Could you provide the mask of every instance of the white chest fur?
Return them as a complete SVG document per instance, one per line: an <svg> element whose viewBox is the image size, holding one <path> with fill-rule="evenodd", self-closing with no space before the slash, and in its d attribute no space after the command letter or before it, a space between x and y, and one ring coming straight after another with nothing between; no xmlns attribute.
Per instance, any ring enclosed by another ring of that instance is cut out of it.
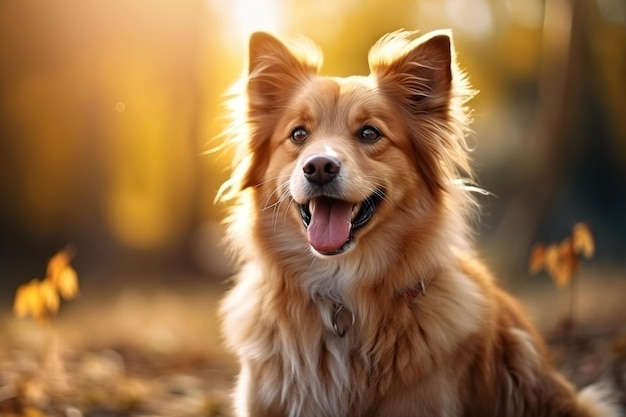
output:
<svg viewBox="0 0 626 417"><path fill-rule="evenodd" d="M271 288L259 275L259 269L250 267L221 305L226 314L224 324L228 343L238 353L242 366L237 392L237 403L241 410L238 415L255 416L252 409L265 409L260 415L316 416L381 415L388 394L428 380L441 388L435 363L444 363L451 346L456 346L456 339L474 330L479 320L476 305L481 303L474 284L457 276L440 276L427 294L412 302L400 301L388 306L387 314L367 303L340 308L341 304L332 292L320 293L289 292L284 286ZM409 409L441 410L447 401L441 398L420 398L412 393L414 400ZM455 387L446 387L435 392L455 392ZM436 309L444 314L432 315L432 306L445 307ZM455 378L440 378L448 384ZM417 391L429 392L426 385Z"/></svg>

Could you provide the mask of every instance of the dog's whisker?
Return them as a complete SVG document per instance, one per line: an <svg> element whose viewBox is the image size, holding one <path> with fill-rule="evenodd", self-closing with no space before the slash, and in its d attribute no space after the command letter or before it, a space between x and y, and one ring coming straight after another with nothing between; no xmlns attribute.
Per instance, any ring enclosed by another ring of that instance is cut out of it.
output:
<svg viewBox="0 0 626 417"><path fill-rule="evenodd" d="M282 183L275 189L269 194L262 209L262 211L272 208L281 202L281 198L282 200L284 198L284 194L288 191L289 186L289 182L287 181ZM271 204L269 204L271 197L280 192L283 194L277 199L277 201Z"/></svg>
<svg viewBox="0 0 626 417"><path fill-rule="evenodd" d="M371 194L375 195L380 198L384 201L392 205L393 207L398 208L397 204L395 204L392 200L388 198L386 194L382 191L383 185L376 182L373 182L368 188ZM382 180L382 177L368 176L367 179L374 180Z"/></svg>
<svg viewBox="0 0 626 417"><path fill-rule="evenodd" d="M284 212L283 221L283 227L286 227L287 219L287 217L289 209L294 202L294 201L291 197Z"/></svg>
<svg viewBox="0 0 626 417"><path fill-rule="evenodd" d="M289 192L289 182L287 181L283 183L272 192L272 195L280 193L279 197L278 197L276 202L270 205L266 205L263 210L266 210L271 208L273 209L272 216L272 228L275 233L277 229L278 220L281 208L280 207L287 199L289 202L285 211L286 214L292 201L291 196Z"/></svg>
<svg viewBox="0 0 626 417"><path fill-rule="evenodd" d="M280 213L280 204L284 203L287 199L287 206L284 211L283 223L283 227L287 226L286 225L286 218L289 208L293 202L293 200L290 195L287 189L281 196L278 203L275 207L273 214L273 230L276 231L277 226L278 222L278 218Z"/></svg>
<svg viewBox="0 0 626 417"><path fill-rule="evenodd" d="M281 185L287 183L289 183L288 182L290 175L288 174L283 174L285 175L281 175L270 178L261 182L257 184L257 187L264 185L268 183L284 179L286 178L287 180L282 182Z"/></svg>
<svg viewBox="0 0 626 417"><path fill-rule="evenodd" d="M271 208L272 208L272 230L276 233L278 215L280 211L280 206L283 201L284 201L285 191L279 189L283 187L279 187L278 189L274 190L273 194L279 192L280 190L280 194L276 202L271 205L264 208L264 210Z"/></svg>
<svg viewBox="0 0 626 417"><path fill-rule="evenodd" d="M480 194L484 196L494 196L494 194L489 191L482 188L476 185L471 179L463 178L452 179L451 183L455 186L465 190L469 192L474 193Z"/></svg>
<svg viewBox="0 0 626 417"><path fill-rule="evenodd" d="M259 187L266 184L274 181L279 180L283 178L289 178L290 176L290 174L285 174L273 177L272 177L260 182L261 183L256 184L256 187Z"/></svg>
<svg viewBox="0 0 626 417"><path fill-rule="evenodd" d="M288 188L289 190L289 181L284 181L275 188L268 196L261 210L263 212L271 209L273 210L272 217L272 227L275 232L276 228L279 208L280 204L289 196ZM274 196L278 196L275 202L270 204L270 202ZM283 177L288 177L288 175L284 175ZM279 177L275 177L274 179L281 178Z"/></svg>
<svg viewBox="0 0 626 417"><path fill-rule="evenodd" d="M264 211L274 207L274 205L278 204L280 202L280 198L274 203L270 204L270 200L271 200L273 196L280 192L282 192L282 188L288 187L288 182L284 182L281 184L272 191L268 196L261 210L262 211Z"/></svg>
<svg viewBox="0 0 626 417"><path fill-rule="evenodd" d="M311 262L309 266L309 271L311 271L313 270L316 263L319 263L320 259L319 258L315 256L311 253L310 260L311 258Z"/></svg>

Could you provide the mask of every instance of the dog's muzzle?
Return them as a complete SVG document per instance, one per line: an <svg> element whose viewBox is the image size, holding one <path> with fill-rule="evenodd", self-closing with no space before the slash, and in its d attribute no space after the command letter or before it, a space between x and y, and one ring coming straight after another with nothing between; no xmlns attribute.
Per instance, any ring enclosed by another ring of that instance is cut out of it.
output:
<svg viewBox="0 0 626 417"><path fill-rule="evenodd" d="M354 203L326 196L317 197L304 204L299 204L299 210L304 225L307 229L307 236L310 244L318 252L325 255L332 255L344 252L352 241L354 232L364 227L371 219L384 196L383 191L378 191L359 203Z"/></svg>

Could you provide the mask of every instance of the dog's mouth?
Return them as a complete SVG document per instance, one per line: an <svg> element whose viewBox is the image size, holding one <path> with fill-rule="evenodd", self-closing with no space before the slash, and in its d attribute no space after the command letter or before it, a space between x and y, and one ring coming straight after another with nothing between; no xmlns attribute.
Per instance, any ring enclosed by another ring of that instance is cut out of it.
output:
<svg viewBox="0 0 626 417"><path fill-rule="evenodd" d="M304 204L299 204L299 209L302 220L307 230L307 235L310 245L319 253L325 255L333 255L342 253L348 248L353 238L353 233L366 225L371 219L384 196L383 191L378 191L359 203L350 202L326 196L317 197Z"/></svg>

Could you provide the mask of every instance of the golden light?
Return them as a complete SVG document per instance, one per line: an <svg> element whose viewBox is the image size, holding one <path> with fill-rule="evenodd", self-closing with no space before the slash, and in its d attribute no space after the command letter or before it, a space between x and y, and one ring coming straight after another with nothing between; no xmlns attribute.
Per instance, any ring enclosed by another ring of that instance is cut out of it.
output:
<svg viewBox="0 0 626 417"><path fill-rule="evenodd" d="M469 1L461 0L446 0L445 4L446 10L450 19L454 26L463 31L469 36L476 38L486 38L491 35L493 28L493 17L490 4L485 0L473 0Z"/></svg>
<svg viewBox="0 0 626 417"><path fill-rule="evenodd" d="M250 34L255 31L261 30L273 32L280 32L284 27L286 10L288 10L287 5L284 0L264 0L260 1L252 0L235 0L231 1L209 0L211 10L221 17L221 19L230 38L235 39L240 42L247 42Z"/></svg>

